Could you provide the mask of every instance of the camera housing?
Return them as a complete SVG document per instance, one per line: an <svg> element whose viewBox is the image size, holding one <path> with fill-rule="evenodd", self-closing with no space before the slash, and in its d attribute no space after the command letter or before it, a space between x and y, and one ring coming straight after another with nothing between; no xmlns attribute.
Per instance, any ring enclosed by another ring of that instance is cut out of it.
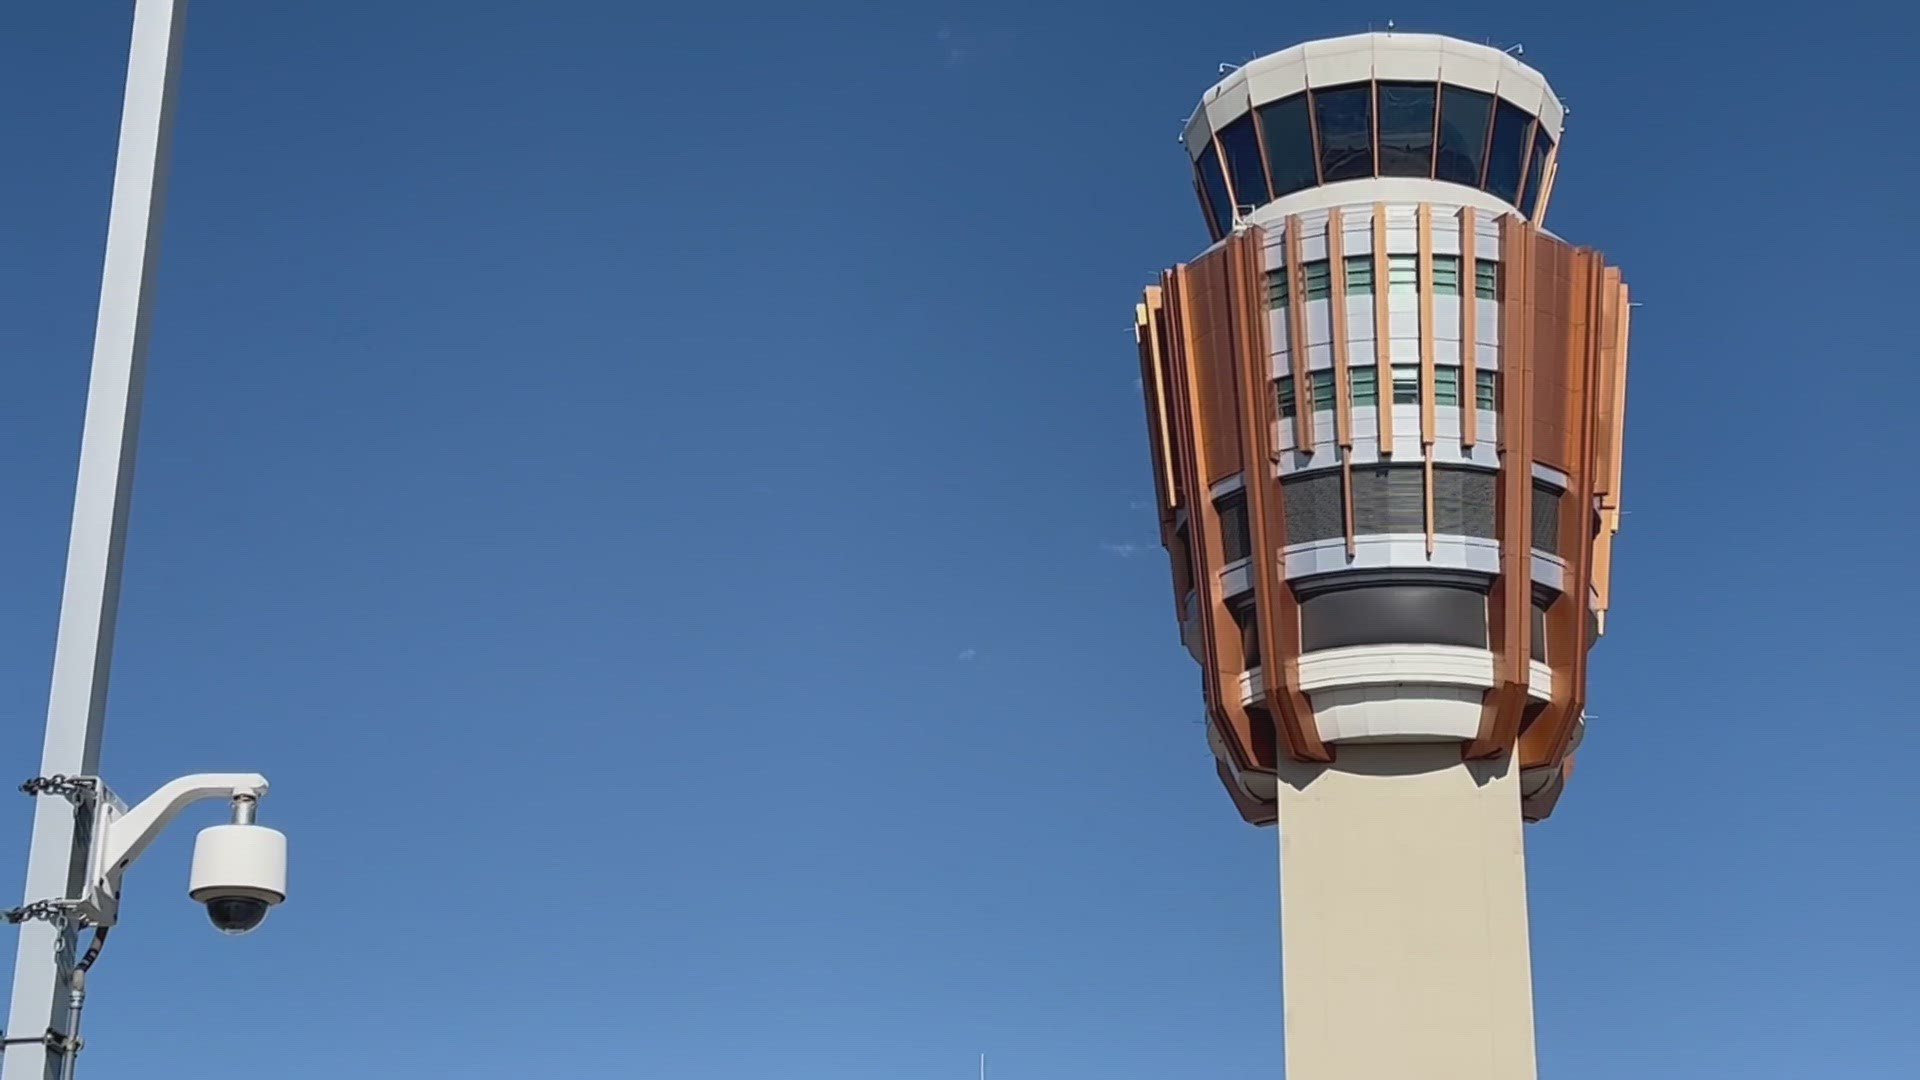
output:
<svg viewBox="0 0 1920 1080"><path fill-rule="evenodd" d="M239 935L255 929L265 918L270 908L286 900L287 845L285 835L276 830L248 822L213 826L202 830L196 839L189 884L189 897L206 905L211 923L224 934Z"/></svg>

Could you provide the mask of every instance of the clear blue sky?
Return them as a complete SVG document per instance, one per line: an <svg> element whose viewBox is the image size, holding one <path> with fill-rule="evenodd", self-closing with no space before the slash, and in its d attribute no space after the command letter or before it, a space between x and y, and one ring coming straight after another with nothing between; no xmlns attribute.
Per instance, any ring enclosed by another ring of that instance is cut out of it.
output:
<svg viewBox="0 0 1920 1080"><path fill-rule="evenodd" d="M250 939L220 940L183 893L192 828L177 829L134 873L127 920L96 971L87 1078L622 1075L967 1080L984 1049L996 1080L1128 1080L1278 1072L1274 834L1240 825L1213 776L1154 529L1130 320L1139 285L1206 242L1175 134L1220 62L1375 23L1523 44L1573 108L1552 225L1622 263L1636 292L1628 475L1615 616L1592 673L1592 737L1553 821L1529 831L1540 1058L1551 1080L1916 1074L1914 597L1912 448L1914 192L1912 11L1846 6L1439 4L1373 11L1332 3L831 5L456 2L256 4L200 0L190 20L106 768L127 794L201 768L261 768L276 784L264 817L293 838L294 898ZM110 177L129 4L11 4L1 19L0 265L0 697L8 783L36 765ZM12 891L31 808L22 796L0 829L0 886Z"/></svg>

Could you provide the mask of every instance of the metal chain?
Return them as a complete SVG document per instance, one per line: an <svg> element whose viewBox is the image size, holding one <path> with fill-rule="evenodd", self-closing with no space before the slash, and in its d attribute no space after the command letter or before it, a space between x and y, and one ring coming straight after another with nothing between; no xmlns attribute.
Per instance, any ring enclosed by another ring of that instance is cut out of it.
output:
<svg viewBox="0 0 1920 1080"><path fill-rule="evenodd" d="M73 912L74 902L70 900L48 900L42 899L0 913L5 922L16 925L27 921L38 920L47 922L63 933L84 924L84 920L76 918Z"/></svg>
<svg viewBox="0 0 1920 1080"><path fill-rule="evenodd" d="M97 798L100 788L99 778L92 776L71 776L56 774L51 776L30 778L19 786L23 793L33 796L48 794L61 796L77 806Z"/></svg>

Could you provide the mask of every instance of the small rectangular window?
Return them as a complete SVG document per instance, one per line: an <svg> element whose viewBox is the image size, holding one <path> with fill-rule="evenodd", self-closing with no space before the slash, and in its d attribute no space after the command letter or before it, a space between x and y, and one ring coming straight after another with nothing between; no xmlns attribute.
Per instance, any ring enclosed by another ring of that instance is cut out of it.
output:
<svg viewBox="0 0 1920 1080"><path fill-rule="evenodd" d="M1443 366L1435 368L1435 400L1437 405L1458 405L1460 401L1460 387L1459 382L1461 371L1458 367Z"/></svg>
<svg viewBox="0 0 1920 1080"><path fill-rule="evenodd" d="M1306 300L1326 299L1330 291L1330 266L1327 260L1316 260L1303 264L1303 288Z"/></svg>
<svg viewBox="0 0 1920 1080"><path fill-rule="evenodd" d="M1435 295L1459 296L1460 292L1460 257L1455 255L1433 255L1432 260L1433 288Z"/></svg>
<svg viewBox="0 0 1920 1080"><path fill-rule="evenodd" d="M1282 418L1290 418L1296 415L1297 407L1294 384L1292 377L1282 377L1275 382L1278 415Z"/></svg>
<svg viewBox="0 0 1920 1080"><path fill-rule="evenodd" d="M1559 555L1561 494L1558 489L1536 480L1532 486L1531 513L1531 546L1536 549Z"/></svg>
<svg viewBox="0 0 1920 1080"><path fill-rule="evenodd" d="M1335 403L1335 386L1333 374L1329 369L1313 373L1310 377L1312 384L1312 406L1315 411L1332 411Z"/></svg>
<svg viewBox="0 0 1920 1080"><path fill-rule="evenodd" d="M1284 268L1269 270L1266 274L1267 297L1269 308L1280 308L1285 306L1288 300L1289 285L1287 272Z"/></svg>
<svg viewBox="0 0 1920 1080"><path fill-rule="evenodd" d="M1260 641L1260 621L1256 609L1252 604L1233 609L1233 617L1240 630L1243 652L1243 664L1249 671L1262 665L1262 655Z"/></svg>
<svg viewBox="0 0 1920 1080"><path fill-rule="evenodd" d="M1217 506L1221 529L1222 557L1227 564L1247 558L1250 554L1251 546L1246 504L1243 497L1235 496Z"/></svg>
<svg viewBox="0 0 1920 1080"><path fill-rule="evenodd" d="M1417 291L1419 281L1418 276L1418 257L1414 255L1394 255L1389 257L1389 281L1390 291L1396 294L1411 293Z"/></svg>
<svg viewBox="0 0 1920 1080"><path fill-rule="evenodd" d="M1392 367L1393 383L1393 404L1418 404L1420 400L1420 369L1416 366L1397 366Z"/></svg>
<svg viewBox="0 0 1920 1080"><path fill-rule="evenodd" d="M1350 367L1350 380L1352 403L1355 407L1377 407L1377 373L1375 367L1370 365Z"/></svg>
<svg viewBox="0 0 1920 1080"><path fill-rule="evenodd" d="M1496 384L1496 371L1482 369L1476 371L1475 385L1477 409L1493 411L1497 405Z"/></svg>
<svg viewBox="0 0 1920 1080"><path fill-rule="evenodd" d="M1480 299L1496 299L1498 294L1500 263L1482 260L1475 263L1475 294Z"/></svg>
<svg viewBox="0 0 1920 1080"><path fill-rule="evenodd" d="M1344 289L1347 295L1358 295L1371 294L1373 290L1373 260L1371 255L1346 256L1344 263L1344 272L1345 276Z"/></svg>

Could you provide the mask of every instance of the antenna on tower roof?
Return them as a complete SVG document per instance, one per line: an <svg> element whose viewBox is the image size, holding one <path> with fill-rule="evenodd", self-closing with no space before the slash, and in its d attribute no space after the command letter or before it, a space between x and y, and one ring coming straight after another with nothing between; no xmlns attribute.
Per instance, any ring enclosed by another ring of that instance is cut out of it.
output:
<svg viewBox="0 0 1920 1080"><path fill-rule="evenodd" d="M1518 57L1524 55L1524 44L1516 42L1515 44L1503 50L1504 53Z"/></svg>

